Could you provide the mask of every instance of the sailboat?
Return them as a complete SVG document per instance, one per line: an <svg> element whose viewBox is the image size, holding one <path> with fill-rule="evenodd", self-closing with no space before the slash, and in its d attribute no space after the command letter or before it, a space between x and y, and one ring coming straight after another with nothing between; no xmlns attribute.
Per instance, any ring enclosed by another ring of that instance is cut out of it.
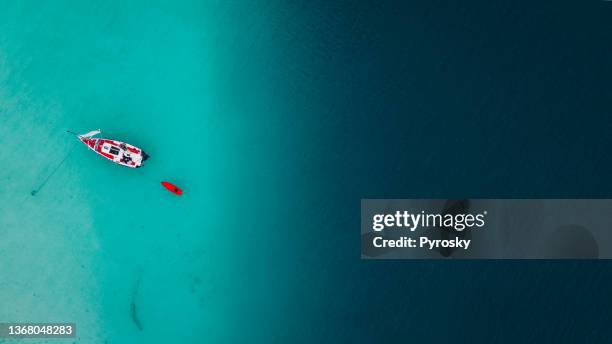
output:
<svg viewBox="0 0 612 344"><path fill-rule="evenodd" d="M99 155L104 157L109 160L120 165L132 168L140 168L149 156L142 149L127 143L115 140L99 138L93 138L102 132L98 129L84 134L78 134L71 131L67 131L77 136L78 139L90 149Z"/></svg>

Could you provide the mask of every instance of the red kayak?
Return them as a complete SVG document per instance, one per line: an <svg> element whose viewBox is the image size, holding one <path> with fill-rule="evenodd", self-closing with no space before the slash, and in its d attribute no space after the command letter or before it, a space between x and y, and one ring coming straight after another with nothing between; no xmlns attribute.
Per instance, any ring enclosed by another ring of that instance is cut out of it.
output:
<svg viewBox="0 0 612 344"><path fill-rule="evenodd" d="M161 182L161 183L166 189L175 194L180 196L183 192L181 189L171 183L164 181Z"/></svg>

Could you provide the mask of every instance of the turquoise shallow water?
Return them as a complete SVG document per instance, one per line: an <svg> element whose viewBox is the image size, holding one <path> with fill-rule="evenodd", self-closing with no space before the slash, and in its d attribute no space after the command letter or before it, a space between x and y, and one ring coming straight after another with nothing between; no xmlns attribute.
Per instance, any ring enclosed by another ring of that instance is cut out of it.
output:
<svg viewBox="0 0 612 344"><path fill-rule="evenodd" d="M0 156L1 165L0 270L0 321L74 321L78 325L79 343L151 343L219 341L234 338L246 327L236 323L238 314L249 318L258 313L262 292L275 293L274 283L258 274L264 269L253 255L253 245L263 245L256 236L274 223L248 221L263 207L268 208L283 197L281 185L289 182L293 167L286 147L278 143L287 138L282 129L287 123L287 110L277 96L288 92L280 77L291 66L271 41L292 39L275 29L275 20L287 20L280 5L216 2L182 2L170 4L142 2L95 4L68 1L42 4L36 2L4 3L0 16ZM137 171L117 166L94 155L64 131L68 129L83 132L101 127L104 137L122 140L143 148L152 156L145 167ZM159 181L168 179L186 190L180 199L160 188ZM252 339L270 330L271 324L249 328ZM30 194L64 160L41 190L33 198ZM272 311L266 317L273 322L280 321L280 313ZM282 167L283 175L273 173Z"/></svg>

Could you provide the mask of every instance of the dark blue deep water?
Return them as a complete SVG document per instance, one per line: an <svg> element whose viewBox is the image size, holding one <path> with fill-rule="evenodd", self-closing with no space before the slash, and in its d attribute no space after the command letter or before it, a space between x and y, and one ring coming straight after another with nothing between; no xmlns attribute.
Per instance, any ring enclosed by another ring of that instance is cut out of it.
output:
<svg viewBox="0 0 612 344"><path fill-rule="evenodd" d="M306 269L297 302L310 315L307 332L322 340L333 338L342 342L393 342L504 343L527 342L607 342L610 335L612 266L609 261L480 261L460 262L358 261L359 198L497 197L508 198L610 198L612 193L610 148L612 144L612 9L609 2L547 3L451 2L434 1L425 3L377 2L354 4L320 4L321 8L304 10L302 16L319 29L320 51L310 51L314 58L322 54L313 83L300 89L322 105L315 117L320 129L305 146L308 150L305 177L315 188L296 195L321 223L313 223L297 216L291 238L301 241L296 251L305 258L296 262L296 270Z"/></svg>

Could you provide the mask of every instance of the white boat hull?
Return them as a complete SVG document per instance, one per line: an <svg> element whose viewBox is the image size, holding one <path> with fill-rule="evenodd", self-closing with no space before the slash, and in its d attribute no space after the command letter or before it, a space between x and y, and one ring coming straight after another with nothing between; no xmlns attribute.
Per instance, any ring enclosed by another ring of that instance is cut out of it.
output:
<svg viewBox="0 0 612 344"><path fill-rule="evenodd" d="M148 156L142 149L127 143L110 139L96 138L91 137L101 132L99 130L78 136L81 142L85 144L90 149L99 155L117 164L132 168L136 168L141 167Z"/></svg>

